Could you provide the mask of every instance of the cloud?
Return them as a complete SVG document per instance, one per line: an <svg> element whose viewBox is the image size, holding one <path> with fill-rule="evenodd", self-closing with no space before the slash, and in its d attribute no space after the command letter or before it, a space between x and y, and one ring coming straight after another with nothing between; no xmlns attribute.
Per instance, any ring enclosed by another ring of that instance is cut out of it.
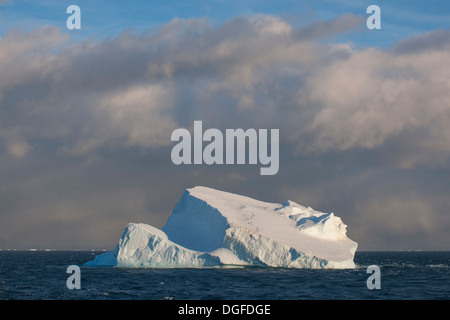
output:
<svg viewBox="0 0 450 320"><path fill-rule="evenodd" d="M430 235L448 222L443 217L444 200L438 196L448 195L448 186L442 181L435 186L436 203L430 206L430 198L421 193L420 181L429 174L428 186L448 177L450 142L450 77L450 57L447 42L448 32L439 30L407 39L390 48L356 48L351 44L332 41L336 35L360 30L361 17L349 15L299 28L294 27L281 18L267 15L257 15L246 18L236 18L216 27L204 19L174 19L160 28L140 33L125 32L110 39L69 43L69 37L56 27L49 26L27 33L11 30L0 41L0 191L0 225L3 243L51 243L52 228L68 229L69 224L77 225L79 231L71 233L83 245L95 238L95 243L110 243L115 234L96 232L109 220L109 228L119 228L131 221L163 224L184 188L199 184L244 194L268 201L283 201L287 198L325 211L336 211L356 234L373 239L385 230L411 237L414 232ZM170 161L171 132L178 127L191 127L194 120L202 120L205 128L280 128L280 170L277 176L261 178L252 167L176 167ZM372 232L365 226L367 222L391 221ZM60 231L56 237L69 244L74 240ZM403 183L385 193L386 183L396 184L397 179ZM408 203L404 190L408 190L417 197ZM366 189L372 190L373 197L370 201L365 198ZM398 177L394 174L406 170L408 175ZM438 234L427 245L437 244ZM437 175L427 170L443 170ZM396 212L391 220L388 212Z"/></svg>
<svg viewBox="0 0 450 320"><path fill-rule="evenodd" d="M166 139L166 134L177 127L170 115L170 110L172 106L172 95L171 88L160 84L153 85L134 85L128 88L114 92L96 99L96 110L92 112L92 123L84 128L83 133L78 135L77 139L72 146L68 146L64 150L72 154L84 154L103 146L106 144L113 145L117 145L125 148L129 147L138 146L144 148L162 145L167 145L171 142Z"/></svg>
<svg viewBox="0 0 450 320"><path fill-rule="evenodd" d="M360 202L355 208L359 213L354 222L362 226L356 232L356 236L364 239L363 244L367 249L376 250L377 247L383 246L388 250L405 250L413 247L420 248L424 248L429 247L431 243L435 242L433 245L436 249L445 250L446 248L445 242L448 237L444 231L444 226L448 224L448 217L441 213L440 202L435 197L407 191L402 194L388 195L378 195ZM440 234L441 239L436 241L435 234Z"/></svg>
<svg viewBox="0 0 450 320"><path fill-rule="evenodd" d="M334 35L342 33L362 26L364 22L364 17L346 13L337 18L329 21L323 21L317 22L303 29L297 30L295 34L295 38L302 40L306 40L311 39L313 40L324 37L330 37Z"/></svg>
<svg viewBox="0 0 450 320"><path fill-rule="evenodd" d="M399 42L392 47L392 51L396 53L403 54L413 54L422 53L431 50L442 50L449 49L450 45L450 30L438 29L421 34L412 36Z"/></svg>
<svg viewBox="0 0 450 320"><path fill-rule="evenodd" d="M27 34L11 30L1 39L0 50L2 80L0 84L1 102L7 111L2 120L3 131L20 130L20 135L26 140L49 139L59 141L62 150L74 154L81 154L105 147L139 147L146 148L168 144L169 140L163 138L179 124L185 124L177 115L189 113L199 117L221 108L220 115L238 114L240 109L257 108L261 101L256 97L264 93L271 75L279 67L286 70L293 65L303 68L309 63L308 69L320 61L315 57L317 50L308 40L337 32L331 27L337 25L342 30L353 27L354 19L348 16L303 30L308 42L297 40L299 32L295 31L282 19L264 15L247 18L236 18L217 28L213 28L202 19L173 20L156 31L135 35L124 33L113 39L94 43L87 41L67 46L62 45L68 38L56 28L48 26ZM270 112L276 112L277 107L270 98Z"/></svg>
<svg viewBox="0 0 450 320"><path fill-rule="evenodd" d="M381 223L384 230L392 234L403 237L404 233L415 234L433 230L436 226L436 215L431 204L427 204L416 196L410 196L402 198L398 197L388 197L382 199L378 199L358 208L362 211L362 215L368 226L379 228Z"/></svg>
<svg viewBox="0 0 450 320"><path fill-rule="evenodd" d="M8 139L7 143L6 144L6 148L9 154L13 156L18 159L22 159L31 148L29 144L25 141L19 138L14 138L12 139Z"/></svg>
<svg viewBox="0 0 450 320"><path fill-rule="evenodd" d="M310 124L298 130L296 138L303 137L312 142L299 145L300 150L315 152L325 152L329 150L347 150L353 148L375 149L389 143L414 145L416 154L412 157L422 157L424 152L437 156L449 153L449 127L444 124L450 120L449 90L449 49L431 47L414 54L371 48L360 50L351 50L346 58L337 59L311 76L299 95L305 105L313 106L316 112L312 115ZM411 161L409 167L421 162Z"/></svg>

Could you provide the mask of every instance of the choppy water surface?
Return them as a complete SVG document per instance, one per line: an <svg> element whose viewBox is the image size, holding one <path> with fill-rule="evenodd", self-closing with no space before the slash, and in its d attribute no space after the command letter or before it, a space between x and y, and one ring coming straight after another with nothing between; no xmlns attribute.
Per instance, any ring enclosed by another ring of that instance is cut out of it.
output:
<svg viewBox="0 0 450 320"><path fill-rule="evenodd" d="M220 269L129 269L105 267L88 267L82 265L102 252L82 251L0 251L0 299L125 299L129 300L194 299L256 299L260 300L323 299L420 299L433 300L450 298L449 262L450 252L357 252L354 260L359 268L346 270L321 270L262 268ZM69 290L66 285L66 281L69 276L66 272L68 265L78 265L81 269L81 290ZM369 276L366 272L368 265L379 265L381 272L381 289L368 290L365 282Z"/></svg>

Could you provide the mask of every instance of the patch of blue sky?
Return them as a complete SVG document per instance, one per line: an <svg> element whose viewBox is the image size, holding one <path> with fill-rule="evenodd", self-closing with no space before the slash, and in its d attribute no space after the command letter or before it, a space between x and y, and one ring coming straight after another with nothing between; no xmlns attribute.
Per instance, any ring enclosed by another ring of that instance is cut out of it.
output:
<svg viewBox="0 0 450 320"><path fill-rule="evenodd" d="M4 35L10 28L26 32L47 25L57 26L64 32L69 33L72 42L88 38L96 40L114 37L124 31L139 32L153 29L166 23L175 18L184 19L197 19L206 18L212 25L220 25L233 18L264 14L281 17L294 27L306 26L317 21L332 20L346 13L359 15L363 18L361 28L349 33L337 34L331 39L324 39L323 41L351 43L356 46L374 46L387 47L409 36L437 29L450 29L450 1L434 0L427 1L421 0L410 1L406 0L383 0L379 1L367 0L340 0L336 1L326 0L322 1L308 0L190 0L150 1L140 0L132 1L102 0L93 1L81 0L42 0L38 1L24 0L0 0L0 36ZM82 30L66 30L66 22L68 15L65 10L72 4L77 4L81 9ZM380 6L382 29L369 31L365 26L365 21L370 14L366 14L367 7L373 4Z"/></svg>

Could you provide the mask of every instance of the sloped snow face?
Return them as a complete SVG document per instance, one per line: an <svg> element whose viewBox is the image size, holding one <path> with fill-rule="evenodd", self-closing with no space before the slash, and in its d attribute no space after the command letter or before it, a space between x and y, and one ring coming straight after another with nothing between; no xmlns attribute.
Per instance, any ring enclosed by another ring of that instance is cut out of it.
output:
<svg viewBox="0 0 450 320"><path fill-rule="evenodd" d="M353 260L357 244L346 236L346 225L332 213L323 213L290 201L280 204L263 202L243 196L204 187L196 187L185 191L180 202L175 207L165 226L161 230L145 224L128 224L115 250L99 256L87 265L113 265L127 267L158 267L162 268L181 267L214 267L228 265L252 265L265 267L308 268L355 268Z"/></svg>
<svg viewBox="0 0 450 320"><path fill-rule="evenodd" d="M206 202L190 195L189 191L185 191L180 202L175 207L165 226L162 229L171 241L190 249L204 252L211 251L222 247L222 243L225 235L225 231L228 227L227 219L215 208L211 206Z"/></svg>

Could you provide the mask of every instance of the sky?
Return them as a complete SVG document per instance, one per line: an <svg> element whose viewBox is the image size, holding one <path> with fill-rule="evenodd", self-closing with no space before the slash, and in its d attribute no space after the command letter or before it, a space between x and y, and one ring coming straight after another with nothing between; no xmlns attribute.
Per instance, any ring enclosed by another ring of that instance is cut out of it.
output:
<svg viewBox="0 0 450 320"><path fill-rule="evenodd" d="M140 222L162 227L186 188L201 185L248 196L270 202L282 203L288 199L323 212L333 212L347 224L347 235L359 244L359 250L450 250L450 125L450 3L443 1L171 1L30 1L0 0L0 249L113 249L128 222ZM202 120L204 128L280 129L279 172L265 177L259 174L260 165L174 165L171 160L171 133L178 128L192 129L195 120ZM70 30L66 28L67 6L77 4L81 10L81 30ZM366 8L373 3L381 7L381 30L368 30Z"/></svg>

